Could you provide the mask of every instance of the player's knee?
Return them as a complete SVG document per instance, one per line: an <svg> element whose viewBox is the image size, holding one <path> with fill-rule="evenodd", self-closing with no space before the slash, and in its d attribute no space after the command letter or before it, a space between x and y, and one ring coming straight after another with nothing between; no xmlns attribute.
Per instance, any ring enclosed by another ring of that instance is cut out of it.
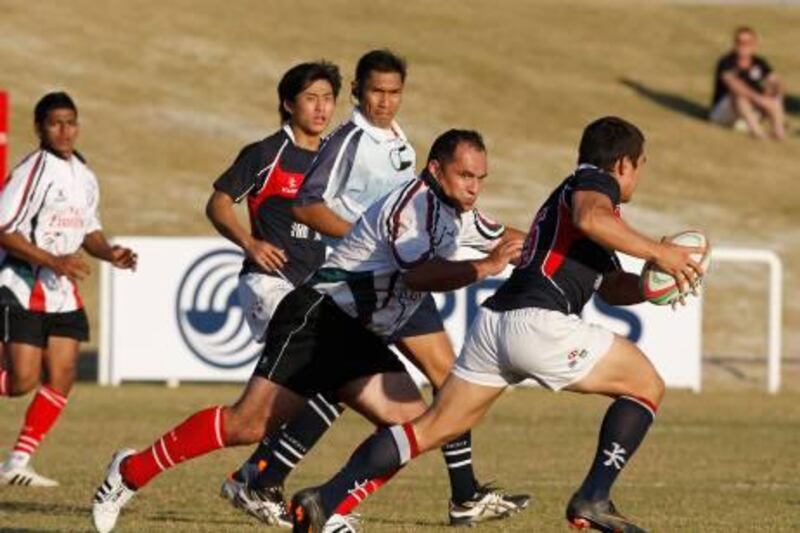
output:
<svg viewBox="0 0 800 533"><path fill-rule="evenodd" d="M33 390L39 383L39 372L17 372L12 375L10 391L10 396L15 397L24 395Z"/></svg>
<svg viewBox="0 0 800 533"><path fill-rule="evenodd" d="M426 405L421 399L416 401L398 402L393 402L383 413L383 417L387 425L403 424L420 416L425 412Z"/></svg>

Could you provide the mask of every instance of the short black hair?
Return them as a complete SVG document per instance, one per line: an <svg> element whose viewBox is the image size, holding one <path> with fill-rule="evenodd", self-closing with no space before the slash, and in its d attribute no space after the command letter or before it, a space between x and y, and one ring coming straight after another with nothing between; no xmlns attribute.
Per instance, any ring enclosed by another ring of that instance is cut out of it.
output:
<svg viewBox="0 0 800 533"><path fill-rule="evenodd" d="M325 60L321 60L314 62L306 62L293 66L282 77L277 87L279 101L278 109L282 123L288 121L292 116L283 106L286 101L294 101L299 94L315 81L324 80L328 81L333 89L334 99L338 97L341 86L341 76L338 66Z"/></svg>
<svg viewBox="0 0 800 533"><path fill-rule="evenodd" d="M608 116L595 120L584 129L580 143L578 160L578 164L590 164L607 171L612 170L615 164L624 157L628 157L635 167L643 152L645 139L643 133L633 124L618 117Z"/></svg>
<svg viewBox="0 0 800 533"><path fill-rule="evenodd" d="M60 91L45 94L37 103L34 109L34 121L35 125L40 126L44 123L51 111L57 109L71 109L77 114L77 108L73 100L66 92Z"/></svg>
<svg viewBox="0 0 800 533"><path fill-rule="evenodd" d="M428 162L435 160L444 165L453 160L456 150L461 143L466 143L481 152L486 152L486 148L481 134L474 130L454 129L450 129L437 137L431 147L428 158Z"/></svg>
<svg viewBox="0 0 800 533"><path fill-rule="evenodd" d="M358 100L361 100L365 86L366 81L371 72L392 73L399 73L401 80L404 84L407 73L407 65L406 60L387 49L377 49L366 53L358 61L355 72L355 85L352 90L352 96Z"/></svg>

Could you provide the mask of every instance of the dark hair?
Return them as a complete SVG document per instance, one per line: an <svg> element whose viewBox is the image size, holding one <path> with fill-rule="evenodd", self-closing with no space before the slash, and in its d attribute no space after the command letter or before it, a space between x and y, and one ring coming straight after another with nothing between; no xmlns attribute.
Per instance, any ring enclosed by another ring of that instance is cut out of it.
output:
<svg viewBox="0 0 800 533"><path fill-rule="evenodd" d="M387 49L373 50L363 55L358 61L355 72L355 85L352 90L352 96L358 100L361 100L365 87L366 80L371 72L392 73L398 73L404 84L407 73L407 65L405 59L395 54Z"/></svg>
<svg viewBox="0 0 800 533"><path fill-rule="evenodd" d="M294 66L285 73L278 84L278 110L282 121L286 123L292 116L284 107L285 101L294 101L299 94L315 81L322 80L328 81L333 89L334 99L338 97L341 86L341 77L338 66L325 60L302 63Z"/></svg>
<svg viewBox="0 0 800 533"><path fill-rule="evenodd" d="M34 109L34 122L37 126L41 126L45 121L52 110L59 109L71 109L77 114L77 109L73 100L66 92L51 92L43 96L37 103Z"/></svg>
<svg viewBox="0 0 800 533"><path fill-rule="evenodd" d="M461 143L465 143L482 152L486 152L486 148L481 134L473 130L450 129L437 137L431 147L428 158L428 162L435 160L444 165L453 160L456 150Z"/></svg>
<svg viewBox="0 0 800 533"><path fill-rule="evenodd" d="M598 119L591 123L584 129L580 143L578 164L590 164L608 171L612 170L617 161L627 156L635 166L643 152L644 136L636 126L618 117L609 116Z"/></svg>

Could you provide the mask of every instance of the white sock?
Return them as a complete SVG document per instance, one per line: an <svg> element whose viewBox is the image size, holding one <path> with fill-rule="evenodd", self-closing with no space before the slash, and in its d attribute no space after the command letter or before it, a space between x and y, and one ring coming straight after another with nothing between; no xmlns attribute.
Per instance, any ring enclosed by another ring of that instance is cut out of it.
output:
<svg viewBox="0 0 800 533"><path fill-rule="evenodd" d="M27 466L31 458L31 455L27 453L19 451L12 451L9 456L6 464L9 469L14 468L18 468Z"/></svg>

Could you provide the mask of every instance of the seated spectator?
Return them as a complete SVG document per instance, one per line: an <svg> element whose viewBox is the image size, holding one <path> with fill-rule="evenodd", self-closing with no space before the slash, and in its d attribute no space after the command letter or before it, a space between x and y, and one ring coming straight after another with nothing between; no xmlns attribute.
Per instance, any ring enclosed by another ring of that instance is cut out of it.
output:
<svg viewBox="0 0 800 533"><path fill-rule="evenodd" d="M766 60L755 53L757 38L755 31L749 27L739 27L734 34L734 46L732 51L720 58L716 67L714 95L709 119L713 122L728 127L735 127L740 121L755 138L766 138L766 134L761 125L762 117L768 118L772 126L772 133L776 139L783 139L785 135L783 94L784 90L780 79Z"/></svg>

